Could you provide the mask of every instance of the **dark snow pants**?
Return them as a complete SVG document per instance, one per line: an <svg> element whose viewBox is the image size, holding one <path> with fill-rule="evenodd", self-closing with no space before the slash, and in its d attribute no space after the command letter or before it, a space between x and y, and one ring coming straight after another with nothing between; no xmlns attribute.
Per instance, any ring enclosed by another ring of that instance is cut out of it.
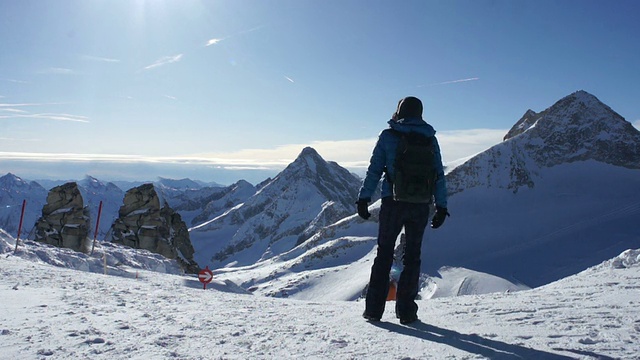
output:
<svg viewBox="0 0 640 360"><path fill-rule="evenodd" d="M418 307L415 301L418 291L421 260L421 248L424 232L429 219L430 204L419 204L394 201L392 197L382 198L382 203L379 218L379 225L377 254L372 267L369 285L367 292L365 314L378 318L382 317L389 287L389 274L392 266L396 239L404 226L406 243L403 259L403 269L398 283L396 295L396 315L401 319L416 318Z"/></svg>

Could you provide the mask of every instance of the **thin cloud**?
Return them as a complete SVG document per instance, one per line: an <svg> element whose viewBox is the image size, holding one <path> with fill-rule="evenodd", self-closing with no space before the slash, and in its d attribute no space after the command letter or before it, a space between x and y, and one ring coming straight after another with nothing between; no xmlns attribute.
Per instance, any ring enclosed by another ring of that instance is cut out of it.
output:
<svg viewBox="0 0 640 360"><path fill-rule="evenodd" d="M64 75L71 75L76 73L71 69L56 67L51 67L39 72L42 74Z"/></svg>
<svg viewBox="0 0 640 360"><path fill-rule="evenodd" d="M262 29L266 27L266 25L259 25L261 26L256 26L256 27L245 30L238 33L235 35L240 35L249 33Z"/></svg>
<svg viewBox="0 0 640 360"><path fill-rule="evenodd" d="M284 76L285 79L292 83L295 83L295 81L289 77L288 76Z"/></svg>
<svg viewBox="0 0 640 360"><path fill-rule="evenodd" d="M205 47L206 47L217 44L225 39L223 38L212 38L206 42Z"/></svg>
<svg viewBox="0 0 640 360"><path fill-rule="evenodd" d="M28 82L26 81L14 79L6 79L6 81L14 83L23 84L28 84Z"/></svg>
<svg viewBox="0 0 640 360"><path fill-rule="evenodd" d="M36 139L12 138L0 137L0 140L5 141L10 141L29 142L39 142L42 140L40 139Z"/></svg>
<svg viewBox="0 0 640 360"><path fill-rule="evenodd" d="M477 77L472 77L474 78L459 79L457 80L447 81L436 83L425 85L421 85L417 87L422 87L433 86L450 84L466 82L479 80L479 78Z"/></svg>
<svg viewBox="0 0 640 360"><path fill-rule="evenodd" d="M121 61L118 59L108 58L104 57L100 57L88 55L84 55L83 54L82 59L92 61L105 62L114 63L118 63Z"/></svg>
<svg viewBox="0 0 640 360"><path fill-rule="evenodd" d="M265 27L265 25L261 25L256 27L241 31L229 36L220 38L214 38L210 39L206 42L204 46L206 47L214 45L219 43L222 41L241 35L253 32L261 29Z"/></svg>
<svg viewBox="0 0 640 360"><path fill-rule="evenodd" d="M174 165L191 165L214 166L222 168L249 169L263 169L282 168L289 163L284 160L268 161L264 163L260 163L255 159L229 159L210 157L187 156L171 157L159 157L139 155L97 154L50 153L1 152L0 153L0 160L14 160L29 161L52 162L100 162L120 164L133 164L140 163Z"/></svg>
<svg viewBox="0 0 640 360"><path fill-rule="evenodd" d="M169 95L164 95L165 98L173 100L177 100L177 98L173 96Z"/></svg>
<svg viewBox="0 0 640 360"><path fill-rule="evenodd" d="M637 120L631 124L637 129L640 130L640 119Z"/></svg>
<svg viewBox="0 0 640 360"><path fill-rule="evenodd" d="M23 107L38 106L55 105L59 105L63 103L0 103L0 108L7 107L11 108L12 107Z"/></svg>
<svg viewBox="0 0 640 360"><path fill-rule="evenodd" d="M177 62L181 60L183 56L183 54L178 54L176 55L163 57L157 60L152 64L145 67L144 66L144 70L148 70L152 69L169 64Z"/></svg>
<svg viewBox="0 0 640 360"><path fill-rule="evenodd" d="M4 115L0 115L0 119L13 119L20 118L37 119L59 121L77 122L84 123L88 123L90 122L88 117L68 114L42 113L38 114L22 114Z"/></svg>
<svg viewBox="0 0 640 360"><path fill-rule="evenodd" d="M0 152L0 160L15 160L52 162L98 162L118 164L140 164L206 166L230 170L267 170L280 171L293 161L305 147L312 146L326 161L333 161L350 170L363 175L368 165L372 150L377 138L336 141L317 141L305 144L288 144L268 149L247 149L231 152L205 153L171 157L159 157L139 155L98 154L40 153ZM443 131L438 133L438 139L445 164L452 164L461 159L469 158L501 142L507 129L469 129L471 130Z"/></svg>
<svg viewBox="0 0 640 360"><path fill-rule="evenodd" d="M28 113L28 111L20 109L6 108L0 108L0 111L14 113Z"/></svg>

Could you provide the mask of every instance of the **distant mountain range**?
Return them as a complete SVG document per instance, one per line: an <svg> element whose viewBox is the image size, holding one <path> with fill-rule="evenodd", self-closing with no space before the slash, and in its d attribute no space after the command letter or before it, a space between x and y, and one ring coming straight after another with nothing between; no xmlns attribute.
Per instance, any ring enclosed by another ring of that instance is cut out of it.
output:
<svg viewBox="0 0 640 360"><path fill-rule="evenodd" d="M118 215L118 210L122 203L126 191L143 183L120 182L118 187L113 181L105 183L91 176L86 176L83 180L55 181L27 181L13 174L9 173L0 178L0 227L11 234L17 235L17 229L19 224L20 210L23 200L27 203L23 224L23 236L27 235L37 220L45 203L49 189L67 182L77 182L85 205L89 207L92 220L94 225L97 217L99 204L103 201L103 206L98 234L99 239L103 238ZM208 215L214 216L224 211L226 206L240 202L255 193L256 188L244 180L227 187L186 179L176 180L160 178L153 182L157 191L175 210L179 211L186 223L191 225L195 218L201 218L206 220Z"/></svg>
<svg viewBox="0 0 640 360"><path fill-rule="evenodd" d="M503 141L448 172L449 208L452 215L441 229L427 231L423 248L423 297L457 295L487 291L515 290L542 285L575 273L613 257L630 248L640 248L640 228L637 224L640 208L640 132L614 111L587 92L578 90L541 112L528 110L506 135ZM230 280L259 295L351 300L359 297L366 286L376 244L378 202L371 204L372 218L366 222L355 215L355 200L362 180L334 162L326 162L313 148L305 148L295 161L275 177L255 186L243 181L224 187L188 180L161 179L155 183L156 189L189 226L197 263L211 267L218 278ZM27 199L23 239L33 225L44 203L49 187L8 174L0 178L0 227L15 236L22 200ZM106 234L121 204L125 188L88 177L78 182L86 204L94 217L100 200L105 204L98 239Z"/></svg>

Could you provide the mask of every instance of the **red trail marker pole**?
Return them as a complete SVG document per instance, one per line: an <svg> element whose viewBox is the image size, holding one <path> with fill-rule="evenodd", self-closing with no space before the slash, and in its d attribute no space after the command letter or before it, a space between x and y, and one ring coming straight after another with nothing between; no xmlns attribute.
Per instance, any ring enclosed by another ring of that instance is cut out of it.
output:
<svg viewBox="0 0 640 360"><path fill-rule="evenodd" d="M96 226L94 234L94 238L92 246L91 255L93 254L95 248L95 244L97 240L97 238L99 226L101 214L103 203L104 202L100 201L99 206L97 217Z"/></svg>
<svg viewBox="0 0 640 360"><path fill-rule="evenodd" d="M24 199L22 205L21 215L20 219L19 224L16 241L16 246L14 252L15 253L17 252L19 241L21 229L23 223L23 219L26 205L26 199Z"/></svg>

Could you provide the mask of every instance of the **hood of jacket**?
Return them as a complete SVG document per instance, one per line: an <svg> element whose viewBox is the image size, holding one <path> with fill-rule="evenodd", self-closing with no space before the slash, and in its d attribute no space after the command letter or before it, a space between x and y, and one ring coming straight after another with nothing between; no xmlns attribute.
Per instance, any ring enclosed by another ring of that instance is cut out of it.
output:
<svg viewBox="0 0 640 360"><path fill-rule="evenodd" d="M408 118L393 120L393 119L388 121L389 127L394 130L405 133L413 132L417 132L429 137L434 136L436 132L434 128L422 119L417 117L410 117Z"/></svg>

